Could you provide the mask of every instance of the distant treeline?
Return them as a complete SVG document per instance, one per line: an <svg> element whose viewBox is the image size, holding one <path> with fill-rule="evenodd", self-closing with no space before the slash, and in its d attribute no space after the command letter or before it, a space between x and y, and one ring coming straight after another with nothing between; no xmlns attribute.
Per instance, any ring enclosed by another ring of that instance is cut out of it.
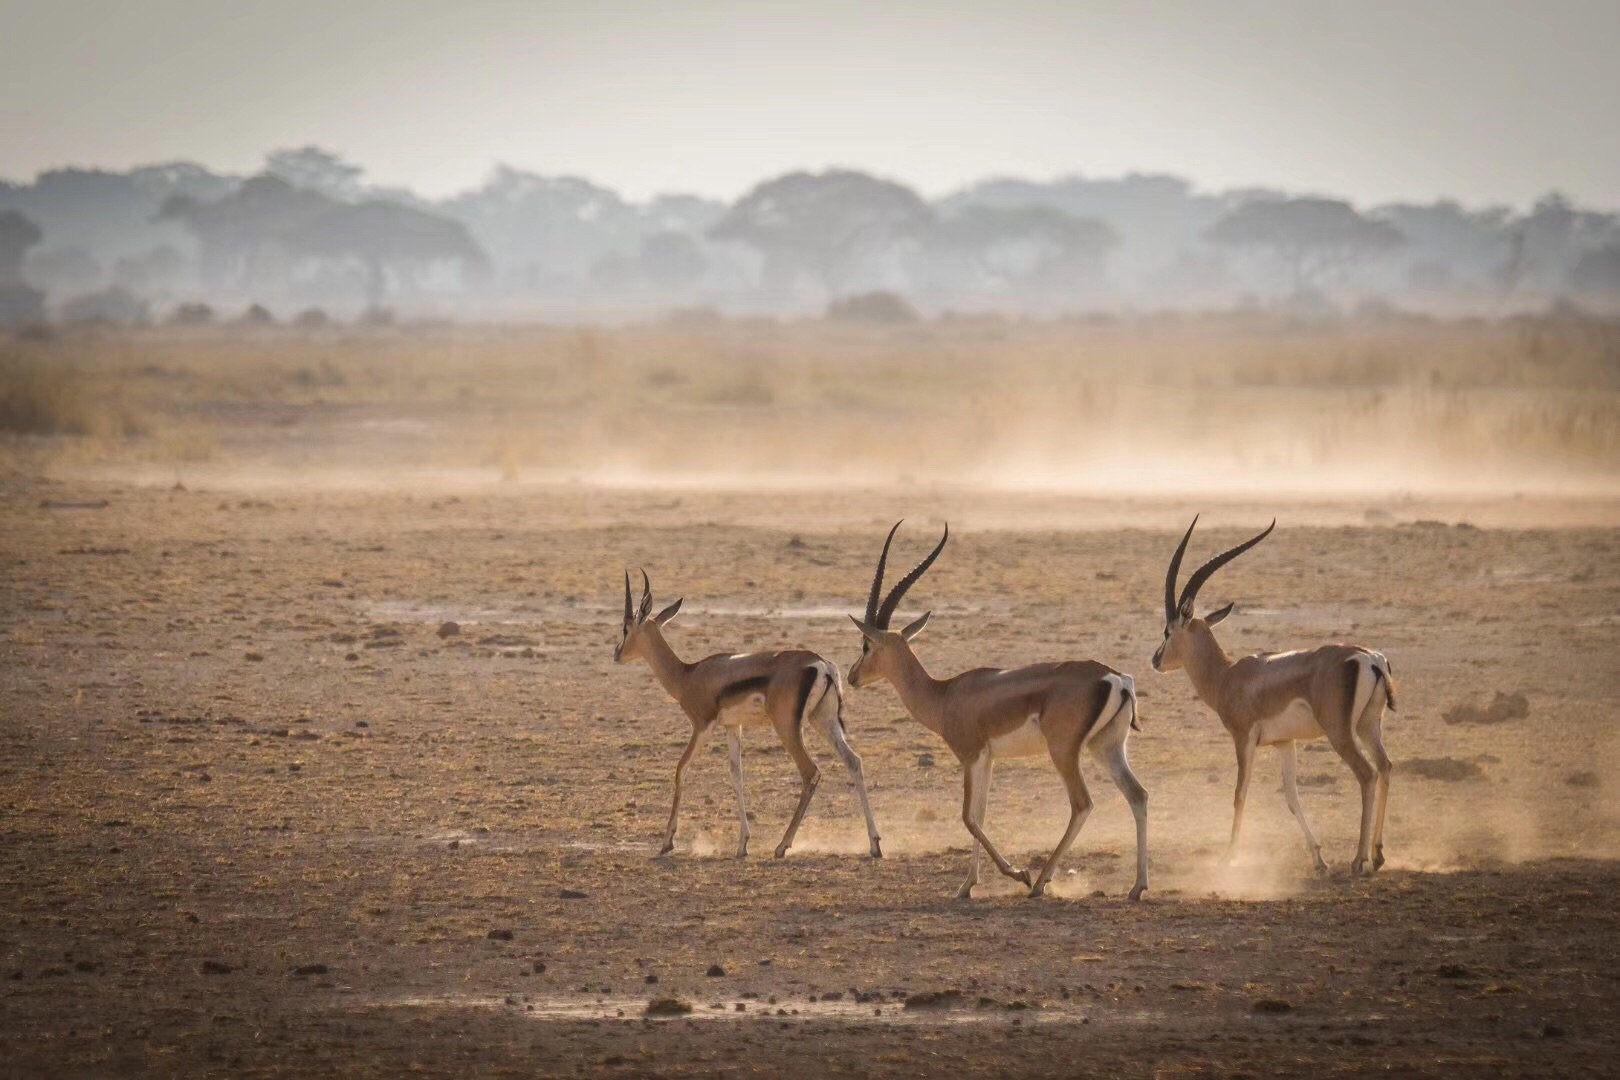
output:
<svg viewBox="0 0 1620 1080"><path fill-rule="evenodd" d="M44 172L31 183L0 183L0 322L200 320L249 314L249 321L388 313L459 318L628 317L683 310L752 315L835 314L889 320L948 311L1043 315L1128 311L1282 308L1306 315L1362 308L1487 316L1571 304L1611 311L1620 306L1620 214L1583 209L1552 193L1529 208L1467 208L1450 201L1358 207L1339 199L1258 189L1203 193L1175 176L1132 175L1117 179L987 180L932 202L896 182L853 171L797 172L766 180L733 204L675 193L637 204L588 181L498 167L481 188L438 201L366 184L362 168L321 148L274 151L254 177L229 176L183 162L117 172L71 168Z"/></svg>

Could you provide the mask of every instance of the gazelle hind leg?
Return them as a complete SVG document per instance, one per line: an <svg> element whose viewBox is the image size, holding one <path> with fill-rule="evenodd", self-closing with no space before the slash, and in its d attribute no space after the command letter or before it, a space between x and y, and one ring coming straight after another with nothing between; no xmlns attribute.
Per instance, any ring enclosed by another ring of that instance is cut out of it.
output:
<svg viewBox="0 0 1620 1080"><path fill-rule="evenodd" d="M1327 867L1320 853L1320 846L1306 819L1297 790L1297 758L1295 742L1289 741L1276 745L1281 765L1283 792L1289 809L1298 822L1317 871L1325 872Z"/></svg>
<svg viewBox="0 0 1620 1080"><path fill-rule="evenodd" d="M845 765L859 801L869 836L869 853L872 858L882 858L880 838L872 811L865 781L862 759L849 744L841 719L842 696L835 688L824 695L815 710L818 728Z"/></svg>
<svg viewBox="0 0 1620 1080"><path fill-rule="evenodd" d="M741 765L741 752L740 729L733 727L727 729L732 782L735 790L739 823L738 843L736 857L740 859L746 857L750 831L746 805Z"/></svg>
<svg viewBox="0 0 1620 1080"><path fill-rule="evenodd" d="M1069 799L1071 812L1065 830L1030 890L1030 897L1041 897L1061 860L1082 828L1091 811L1093 804L1078 765L1079 748L1072 739L1058 743L1049 743L1049 750L1055 766L1065 786Z"/></svg>
<svg viewBox="0 0 1620 1080"><path fill-rule="evenodd" d="M1147 792L1129 766L1127 748L1129 728L1124 726L1116 739L1112 731L1100 734L1099 738L1107 737L1107 741L1100 744L1094 740L1091 746L1092 755L1104 764L1116 786L1124 796L1132 811L1136 832L1136 880L1128 896L1131 901L1139 901L1148 884L1147 819ZM1125 713L1114 721L1114 725L1128 725Z"/></svg>
<svg viewBox="0 0 1620 1080"><path fill-rule="evenodd" d="M1359 718L1357 733L1370 758L1377 778L1376 805L1371 846L1373 870L1378 870L1385 862L1383 843L1384 825L1392 763L1382 741L1381 723L1384 710L1384 700L1376 693Z"/></svg>
<svg viewBox="0 0 1620 1080"><path fill-rule="evenodd" d="M820 770L803 743L804 722L810 712L809 694L815 694L815 685L807 686L803 699L793 704L794 712L788 716L774 717L779 735L800 773L802 782L801 795L794 813L774 854L777 859L785 858L820 781ZM820 673L816 672L816 680L820 682Z"/></svg>

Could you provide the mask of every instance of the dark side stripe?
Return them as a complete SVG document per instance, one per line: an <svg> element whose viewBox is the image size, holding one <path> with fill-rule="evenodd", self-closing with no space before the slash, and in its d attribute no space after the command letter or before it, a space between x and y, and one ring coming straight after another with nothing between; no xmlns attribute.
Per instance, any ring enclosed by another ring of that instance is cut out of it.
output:
<svg viewBox="0 0 1620 1080"><path fill-rule="evenodd" d="M721 690L718 696L720 702L723 706L756 694L764 694L770 682L769 676L759 676L742 680L728 685Z"/></svg>

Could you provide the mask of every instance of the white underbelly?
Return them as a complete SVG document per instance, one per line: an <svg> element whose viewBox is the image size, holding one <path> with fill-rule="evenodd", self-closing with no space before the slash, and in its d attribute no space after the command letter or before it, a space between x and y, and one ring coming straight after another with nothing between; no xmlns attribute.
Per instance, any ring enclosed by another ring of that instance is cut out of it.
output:
<svg viewBox="0 0 1620 1080"><path fill-rule="evenodd" d="M1047 744L1036 717L1030 717L1020 726L990 740L990 749L993 757L1002 758L1031 756L1047 752Z"/></svg>
<svg viewBox="0 0 1620 1080"><path fill-rule="evenodd" d="M1261 722L1259 726L1259 744L1266 745L1288 741L1317 739L1323 736L1324 732L1308 703L1302 699L1295 699L1280 713Z"/></svg>
<svg viewBox="0 0 1620 1080"><path fill-rule="evenodd" d="M738 700L722 709L718 720L722 727L733 728L764 725L770 721L765 709L765 698L763 694L755 694Z"/></svg>

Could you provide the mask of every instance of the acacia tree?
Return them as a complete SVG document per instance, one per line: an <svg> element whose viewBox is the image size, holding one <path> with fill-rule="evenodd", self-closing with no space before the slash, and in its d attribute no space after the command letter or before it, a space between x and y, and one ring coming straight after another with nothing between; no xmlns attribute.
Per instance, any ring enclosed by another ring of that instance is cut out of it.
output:
<svg viewBox="0 0 1620 1080"><path fill-rule="evenodd" d="M833 170L822 173L794 172L760 184L741 199L708 231L712 238L738 241L753 247L765 257L767 277L785 281L802 272L817 280L831 297L838 294L862 259L886 249L898 240L919 234L933 219L933 213L920 196L905 186L853 171Z"/></svg>
<svg viewBox="0 0 1620 1080"><path fill-rule="evenodd" d="M0 211L0 285L20 284L22 280L22 264L27 251L42 240L42 231L32 220L14 211Z"/></svg>
<svg viewBox="0 0 1620 1080"><path fill-rule="evenodd" d="M1363 216L1346 202L1323 198L1303 197L1259 200L1242 205L1217 222L1206 233L1207 240L1220 246L1267 249L1286 266L1294 293L1317 287L1324 279L1341 274L1368 257L1402 244L1404 237L1393 225Z"/></svg>
<svg viewBox="0 0 1620 1080"><path fill-rule="evenodd" d="M1107 252L1118 242L1114 230L1101 221L1078 218L1052 206L1034 204L1005 207L975 205L939 222L930 235L930 246L941 253L968 258L980 272L1007 287L1066 289L1101 278L1105 269Z"/></svg>
<svg viewBox="0 0 1620 1080"><path fill-rule="evenodd" d="M482 274L488 261L462 222L381 199L354 204L339 203L283 232L279 238L293 256L359 260L366 268L368 305L374 309L381 307L386 294L388 270L403 274L411 269L441 262L455 262L465 275Z"/></svg>

